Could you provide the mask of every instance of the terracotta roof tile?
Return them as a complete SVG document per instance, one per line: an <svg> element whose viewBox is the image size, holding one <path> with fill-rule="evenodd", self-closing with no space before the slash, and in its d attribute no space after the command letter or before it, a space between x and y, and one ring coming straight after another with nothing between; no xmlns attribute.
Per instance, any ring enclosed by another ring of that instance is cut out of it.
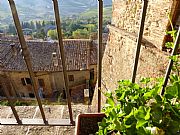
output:
<svg viewBox="0 0 180 135"><path fill-rule="evenodd" d="M66 59L67 65L67 70L78 70L85 69L91 64L96 64L97 62L97 46L94 44L90 44L91 42L90 40L78 39L80 40L73 39L69 39L67 40L63 40ZM60 55L58 49L58 43L56 42L48 42L28 41L27 44L28 45L31 56L34 71L62 71L61 59L60 58L58 62L58 59ZM24 71L28 69L27 68L24 60L22 56L22 50L21 50L19 42L7 40L6 41L0 40L0 63L5 67L5 71L6 70ZM88 54L88 50L89 52L90 50L89 55Z"/></svg>

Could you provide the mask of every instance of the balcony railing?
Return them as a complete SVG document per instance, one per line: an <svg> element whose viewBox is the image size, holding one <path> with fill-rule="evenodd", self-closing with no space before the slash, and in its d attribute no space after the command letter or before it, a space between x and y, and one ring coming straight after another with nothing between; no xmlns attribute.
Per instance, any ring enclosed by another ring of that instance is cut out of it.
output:
<svg viewBox="0 0 180 135"><path fill-rule="evenodd" d="M12 100L8 92L7 93L7 88L5 83L2 78L0 78L3 88L5 94L13 113L15 117L15 119L0 119L0 125L23 125L50 126L71 126L75 125L73 118L71 103L71 100L69 92L69 85L66 67L64 49L62 39L62 35L60 17L59 12L58 1L56 0L52 0L53 2L55 17L58 35L59 48L59 52L61 55L62 64L63 70L64 81L66 94L67 96L67 101L69 112L69 119L46 119L46 117L43 109L41 100L38 94L38 83L32 68L32 64L29 50L25 40L20 22L16 8L15 3L13 0L8 0L17 32L19 39L22 51L23 56L28 69L29 74L32 81L32 84L35 96L37 100L39 108L41 113L42 119L20 119ZM102 111L101 110L101 84L103 84L103 81L101 77L102 67L102 36L103 14L103 0L98 0L99 4L98 9L98 16L99 21L98 28L98 71L97 75L98 95L98 112ZM143 7L141 15L141 20L137 41L137 45L136 54L134 62L134 66L132 76L132 81L134 84L136 77L136 73L138 65L139 58L144 28L144 25L146 14L148 4L148 0L143 0ZM172 67L173 61L171 60L170 59L169 64L166 73L162 90L162 95L164 92L164 88L166 87L168 80ZM176 41L175 44L172 54L174 56L177 52L178 46L180 39L180 28L179 28Z"/></svg>

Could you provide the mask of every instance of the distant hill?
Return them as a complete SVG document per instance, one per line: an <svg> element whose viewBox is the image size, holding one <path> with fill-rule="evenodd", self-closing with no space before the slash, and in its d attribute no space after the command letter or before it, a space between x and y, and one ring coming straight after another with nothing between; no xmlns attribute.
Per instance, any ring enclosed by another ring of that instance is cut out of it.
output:
<svg viewBox="0 0 180 135"><path fill-rule="evenodd" d="M81 16L79 17L93 17L95 14L96 16L98 11L97 8L92 8L88 10L87 10L79 15ZM111 17L112 15L112 6L105 6L103 9L103 16Z"/></svg>
<svg viewBox="0 0 180 135"><path fill-rule="evenodd" d="M20 18L22 21L39 20L50 20L54 19L54 15L53 6L52 0L15 0L15 1ZM66 17L74 15L78 15L81 13L86 12L97 7L98 1L96 0L59 0L60 13L62 17ZM7 0L0 0L0 25L4 25L12 22L12 18L9 6ZM104 0L104 6L111 6L112 4L112 0Z"/></svg>

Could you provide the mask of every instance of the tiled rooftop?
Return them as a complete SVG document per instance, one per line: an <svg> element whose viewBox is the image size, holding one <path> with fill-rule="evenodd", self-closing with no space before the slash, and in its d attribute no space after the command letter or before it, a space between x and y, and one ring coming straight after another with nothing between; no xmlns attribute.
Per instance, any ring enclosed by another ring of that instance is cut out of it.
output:
<svg viewBox="0 0 180 135"><path fill-rule="evenodd" d="M67 65L67 70L80 70L85 69L91 64L97 64L97 45L93 43L93 44L90 45L91 41L90 40L82 39L70 39L66 40L63 40L66 59ZM62 71L61 59L60 58L58 63L59 54L58 47L58 43L56 42L52 42L42 41L44 42L36 41L27 41L27 44L29 48L32 59L33 69L35 71ZM27 69L24 61L22 55L22 50L21 50L19 42L14 40L13 41L9 40L0 40L0 65L4 67L5 70L22 71L26 71Z"/></svg>

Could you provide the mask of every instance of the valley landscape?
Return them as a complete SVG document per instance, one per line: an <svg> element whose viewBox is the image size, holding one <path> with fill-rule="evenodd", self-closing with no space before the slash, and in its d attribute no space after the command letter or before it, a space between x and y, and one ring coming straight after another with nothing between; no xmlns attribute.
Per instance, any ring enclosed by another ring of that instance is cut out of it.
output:
<svg viewBox="0 0 180 135"><path fill-rule="evenodd" d="M50 20L54 20L54 14L52 0L14 0L16 4L19 15L21 21L32 21ZM86 15L89 15L94 16L94 12L95 13L98 11L96 9L98 2L97 0L75 0L77 1L71 0L59 0L60 13L62 18L78 16L78 17L82 15L82 17L86 17ZM8 0L1 0L0 3L0 26L1 28L7 25L8 24L12 23L12 18L10 10L8 3ZM104 0L104 5L105 9L107 12L111 11L112 0Z"/></svg>

